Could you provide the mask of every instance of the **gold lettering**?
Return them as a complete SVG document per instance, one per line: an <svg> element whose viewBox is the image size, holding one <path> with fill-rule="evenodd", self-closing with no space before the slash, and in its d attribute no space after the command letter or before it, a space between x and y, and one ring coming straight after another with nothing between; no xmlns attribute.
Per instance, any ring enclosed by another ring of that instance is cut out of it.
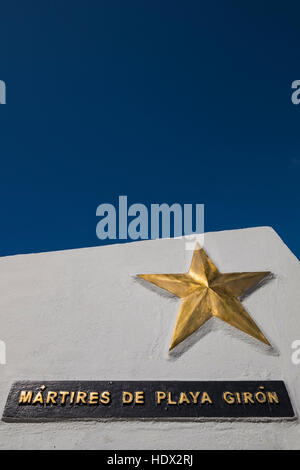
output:
<svg viewBox="0 0 300 470"><path fill-rule="evenodd" d="M49 391L47 395L46 404L49 404L51 402L52 404L56 404L56 401L55 400L58 394L58 393L53 391Z"/></svg>
<svg viewBox="0 0 300 470"><path fill-rule="evenodd" d="M101 393L100 402L103 404L109 404L110 402L110 393L109 391L105 391Z"/></svg>
<svg viewBox="0 0 300 470"><path fill-rule="evenodd" d="M73 404L75 395L75 393L73 390L71 393L70 400L70 404Z"/></svg>
<svg viewBox="0 0 300 470"><path fill-rule="evenodd" d="M123 391L123 403L128 404L132 402L133 400L133 394L130 392Z"/></svg>
<svg viewBox="0 0 300 470"><path fill-rule="evenodd" d="M260 403L265 403L266 401L266 394L264 392L260 391L258 392L256 392L255 395L256 400Z"/></svg>
<svg viewBox="0 0 300 470"><path fill-rule="evenodd" d="M169 405L173 404L171 405L175 405L177 404L176 401L172 401L171 394L171 392L168 392L168 403Z"/></svg>
<svg viewBox="0 0 300 470"><path fill-rule="evenodd" d="M197 393L189 392L193 400L193 403L196 404L197 404L197 401L200 394L200 391L195 392Z"/></svg>
<svg viewBox="0 0 300 470"><path fill-rule="evenodd" d="M77 404L81 403L86 404L86 400L87 394L86 392L78 391L77 395L76 404Z"/></svg>
<svg viewBox="0 0 300 470"><path fill-rule="evenodd" d="M276 402L274 403L279 403L279 399L276 392L267 392L268 396L268 399L270 403Z"/></svg>
<svg viewBox="0 0 300 470"><path fill-rule="evenodd" d="M144 391L139 391L135 392L135 403L138 404L144 404Z"/></svg>
<svg viewBox="0 0 300 470"><path fill-rule="evenodd" d="M157 401L156 399L157 404L160 404L162 400L166 398L166 393L162 391L157 391L156 393Z"/></svg>
<svg viewBox="0 0 300 470"><path fill-rule="evenodd" d="M33 392L31 391L21 391L19 399L19 403L28 403L30 404L32 397Z"/></svg>
<svg viewBox="0 0 300 470"><path fill-rule="evenodd" d="M189 405L190 401L189 398L188 398L186 394L187 393L181 392L179 400L179 404L186 403L188 403Z"/></svg>
<svg viewBox="0 0 300 470"><path fill-rule="evenodd" d="M250 403L254 404L253 396L252 393L248 392L243 392L243 400L245 404Z"/></svg>
<svg viewBox="0 0 300 470"><path fill-rule="evenodd" d="M223 398L225 402L229 404L233 404L235 401L235 399L232 393L228 391L227 391L223 393Z"/></svg>
<svg viewBox="0 0 300 470"><path fill-rule="evenodd" d="M89 397L89 404L98 404L99 398L99 393L97 392L90 392Z"/></svg>
<svg viewBox="0 0 300 470"><path fill-rule="evenodd" d="M32 400L32 404L34 404L38 402L42 404L43 404L43 397L42 392L38 392L35 397L33 401Z"/></svg>
<svg viewBox="0 0 300 470"><path fill-rule="evenodd" d="M208 403L212 404L212 401L208 393L207 392L203 392L201 400L201 404L203 404L207 402Z"/></svg>
<svg viewBox="0 0 300 470"><path fill-rule="evenodd" d="M66 397L71 393L68 391L61 391L58 393L62 396L61 400L61 404L65 404L66 400Z"/></svg>

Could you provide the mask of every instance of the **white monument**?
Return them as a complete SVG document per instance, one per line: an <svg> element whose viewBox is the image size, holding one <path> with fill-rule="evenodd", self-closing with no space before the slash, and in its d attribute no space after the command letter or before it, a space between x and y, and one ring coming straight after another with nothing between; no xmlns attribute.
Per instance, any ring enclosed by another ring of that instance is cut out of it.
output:
<svg viewBox="0 0 300 470"><path fill-rule="evenodd" d="M243 305L272 345L273 349L214 317L179 346L169 353L169 344L180 304L180 300L154 288L148 287L136 278L137 273L179 273L188 271L193 252L185 250L185 241L181 239L167 239L55 252L5 257L0 259L0 339L5 345L6 360L0 363L0 410L2 414L11 385L16 381L113 380L195 381L236 380L283 380L288 391L296 416L300 414L300 364L293 360L294 346L300 338L300 273L299 262L275 232L269 227L254 228L210 233L205 234L204 248L221 272L260 271L271 271L274 277L243 299ZM198 420L120 420L36 422L0 422L0 449L271 449L300 449L300 426L297 418L292 420Z"/></svg>

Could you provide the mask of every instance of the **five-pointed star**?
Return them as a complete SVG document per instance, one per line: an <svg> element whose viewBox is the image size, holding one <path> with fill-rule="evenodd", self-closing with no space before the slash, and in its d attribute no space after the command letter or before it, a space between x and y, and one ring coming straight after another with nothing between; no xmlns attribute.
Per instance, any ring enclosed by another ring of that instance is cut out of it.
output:
<svg viewBox="0 0 300 470"><path fill-rule="evenodd" d="M182 302L177 318L169 350L172 349L199 328L209 319L214 316L226 322L270 346L271 345L244 308L238 298L244 293L257 284L271 272L251 272L229 273L220 273L204 250L197 243L189 271L184 274L138 274L139 277L160 287L181 298Z"/></svg>

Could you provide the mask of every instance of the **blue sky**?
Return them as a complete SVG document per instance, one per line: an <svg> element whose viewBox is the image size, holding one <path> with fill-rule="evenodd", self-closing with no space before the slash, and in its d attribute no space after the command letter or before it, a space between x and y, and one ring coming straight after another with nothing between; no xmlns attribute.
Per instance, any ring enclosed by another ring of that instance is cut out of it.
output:
<svg viewBox="0 0 300 470"><path fill-rule="evenodd" d="M299 63L299 2L223 1L160 1L43 0L4 0L1 4L0 29L0 78L7 84L7 105L0 105L1 211L1 234L0 255L75 248L103 244L96 236L96 207L103 202L117 203L118 195L128 195L128 203L205 203L205 231L271 225L299 258L300 252L299 229L299 176L300 170L299 137L300 107L291 103L291 82L300 78Z"/></svg>

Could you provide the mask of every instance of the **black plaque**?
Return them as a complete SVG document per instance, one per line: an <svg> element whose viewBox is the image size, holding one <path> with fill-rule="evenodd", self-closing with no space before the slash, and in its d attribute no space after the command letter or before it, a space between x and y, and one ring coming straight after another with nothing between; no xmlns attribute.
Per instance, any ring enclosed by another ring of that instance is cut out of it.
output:
<svg viewBox="0 0 300 470"><path fill-rule="evenodd" d="M112 419L247 419L280 419L294 418L295 416L285 385L282 381L61 381L57 382L53 381L40 382L25 381L14 383L10 391L2 418L6 422L17 421L89 420Z"/></svg>

